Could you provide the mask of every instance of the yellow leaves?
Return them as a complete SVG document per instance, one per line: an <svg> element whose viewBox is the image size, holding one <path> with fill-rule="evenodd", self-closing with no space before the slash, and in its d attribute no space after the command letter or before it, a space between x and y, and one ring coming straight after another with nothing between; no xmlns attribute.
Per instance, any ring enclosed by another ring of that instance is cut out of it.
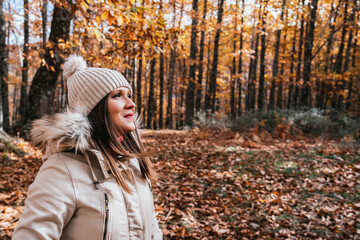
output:
<svg viewBox="0 0 360 240"><path fill-rule="evenodd" d="M105 39L105 37L98 29L94 27L90 27L89 29L88 27L89 32L92 32L95 36L97 40Z"/></svg>
<svg viewBox="0 0 360 240"><path fill-rule="evenodd" d="M118 0L109 0L109 3L114 7L122 3Z"/></svg>
<svg viewBox="0 0 360 240"><path fill-rule="evenodd" d="M145 47L150 48L151 48L151 44L149 40L145 40L145 44L144 42Z"/></svg>
<svg viewBox="0 0 360 240"><path fill-rule="evenodd" d="M51 58L54 58L54 52L55 51L51 50L49 52L51 56Z"/></svg>
<svg viewBox="0 0 360 240"><path fill-rule="evenodd" d="M102 21L108 20L108 22L109 26L113 26L112 25L116 19L114 16L111 12L107 10L103 12L100 16L98 14L95 18L95 21L100 25ZM117 19L120 25L121 25L123 21L122 20L121 16Z"/></svg>
<svg viewBox="0 0 360 240"><path fill-rule="evenodd" d="M90 9L89 8L88 2L87 4L86 1L81 1L81 3L80 3L82 7L86 10Z"/></svg>
<svg viewBox="0 0 360 240"><path fill-rule="evenodd" d="M58 43L59 42L57 45L59 49L64 50L69 48L70 46L71 48L71 45L69 41L66 41L66 43L63 39L59 39Z"/></svg>
<svg viewBox="0 0 360 240"><path fill-rule="evenodd" d="M125 17L121 16L116 19L119 26L122 26L124 23L124 18ZM111 25L114 19L109 19L109 25L111 22Z"/></svg>
<svg viewBox="0 0 360 240"><path fill-rule="evenodd" d="M104 11L101 15L100 20L103 21L109 17L109 11Z"/></svg>

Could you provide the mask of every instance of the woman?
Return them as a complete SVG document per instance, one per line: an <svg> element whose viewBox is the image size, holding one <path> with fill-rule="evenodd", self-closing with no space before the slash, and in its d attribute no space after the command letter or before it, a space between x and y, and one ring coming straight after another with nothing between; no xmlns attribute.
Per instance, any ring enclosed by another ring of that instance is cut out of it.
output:
<svg viewBox="0 0 360 240"><path fill-rule="evenodd" d="M46 152L44 162L34 182L29 188L29 196L26 201L23 212L13 235L13 239L74 239L78 240L105 239L162 239L162 234L155 216L153 199L150 181L155 179L149 158L146 155L137 129L138 125L134 120L135 105L131 99L132 89L126 79L116 71L103 68L88 68L84 59L79 56L72 55L64 65L63 75L67 82L69 108L65 112L45 117L34 122L31 132L31 136L34 143Z"/></svg>

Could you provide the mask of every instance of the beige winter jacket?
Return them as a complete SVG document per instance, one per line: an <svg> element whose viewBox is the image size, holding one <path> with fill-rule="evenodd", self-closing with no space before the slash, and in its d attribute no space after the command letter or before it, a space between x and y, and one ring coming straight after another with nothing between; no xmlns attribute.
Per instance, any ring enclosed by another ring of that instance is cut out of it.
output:
<svg viewBox="0 0 360 240"><path fill-rule="evenodd" d="M13 235L13 240L22 239L26 240L55 239L93 240L112 239L116 240L125 239L162 239L162 234L155 215L152 191L149 182L142 177L137 159L132 159L126 164L121 165L122 170L129 169L134 179L134 184L128 183L133 192L129 195L121 189L108 171L102 154L95 150L87 149L86 136L90 127L86 119L81 116L67 112L51 117L47 117L35 123L32 135L36 130L35 139L44 141L40 144L47 144L47 154L51 155L43 164L34 182L29 188L29 196L26 200L23 212ZM75 146L69 142L77 143L80 150L88 153L90 165L83 154L63 151ZM59 120L66 121L59 124Z"/></svg>

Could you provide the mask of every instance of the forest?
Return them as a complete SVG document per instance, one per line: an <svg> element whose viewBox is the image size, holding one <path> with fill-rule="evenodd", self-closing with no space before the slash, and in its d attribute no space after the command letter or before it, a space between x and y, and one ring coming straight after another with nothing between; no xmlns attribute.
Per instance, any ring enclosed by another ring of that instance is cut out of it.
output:
<svg viewBox="0 0 360 240"><path fill-rule="evenodd" d="M44 114L60 111L66 104L66 83L62 80L61 67L67 55L75 53L84 56L91 66L101 66L118 70L127 78L135 90L133 97L146 128L157 129L180 129L186 126L192 127L202 113L208 116L228 116L234 119L246 113L316 108L320 110L331 109L351 117L359 117L359 68L356 63L359 56L359 5L357 0L305 1L271 1L267 0L251 1L168 1L69 1L51 2L45 1L18 2L9 0L2 3L1 63L3 128L7 133L24 132L28 123Z"/></svg>
<svg viewBox="0 0 360 240"><path fill-rule="evenodd" d="M68 56L74 53L83 56L89 66L110 68L121 72L132 86L136 112L142 118L144 139L160 177L159 183L154 186L155 204L163 234L168 239L195 239L322 238L356 238L360 233L360 188L360 4L359 0L121 0L0 0L0 73L1 89L0 120L1 156L0 207L1 211L0 238L10 239L19 218L29 186L41 164L42 153L28 142L32 121L45 115L60 112L67 107L67 89L62 74L62 67Z"/></svg>

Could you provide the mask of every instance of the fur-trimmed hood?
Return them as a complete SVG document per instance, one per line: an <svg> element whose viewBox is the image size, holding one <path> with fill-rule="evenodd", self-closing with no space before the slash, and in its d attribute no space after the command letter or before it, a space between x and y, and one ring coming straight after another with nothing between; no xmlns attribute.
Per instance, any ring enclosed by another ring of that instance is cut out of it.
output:
<svg viewBox="0 0 360 240"><path fill-rule="evenodd" d="M89 120L83 113L82 115L83 109L72 110L68 109L63 112L51 115L46 115L40 119L34 121L30 132L31 142L45 152L47 156L60 152L74 148L77 151L84 151L90 149L91 127Z"/></svg>

